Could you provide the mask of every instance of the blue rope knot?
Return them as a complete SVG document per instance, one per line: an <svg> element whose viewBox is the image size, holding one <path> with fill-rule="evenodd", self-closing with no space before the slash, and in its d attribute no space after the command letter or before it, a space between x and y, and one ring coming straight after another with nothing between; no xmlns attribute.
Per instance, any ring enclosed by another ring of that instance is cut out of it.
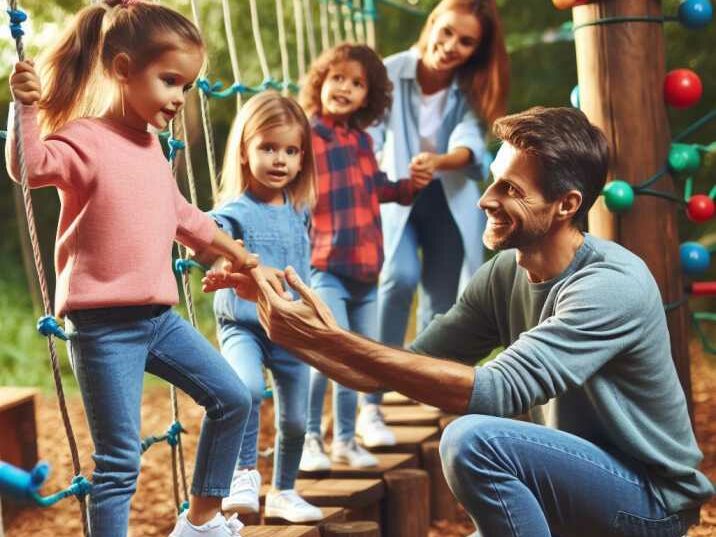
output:
<svg viewBox="0 0 716 537"><path fill-rule="evenodd" d="M69 488L70 492L75 496L79 498L85 496L90 493L92 486L90 482L84 476L80 475L74 477Z"/></svg>
<svg viewBox="0 0 716 537"><path fill-rule="evenodd" d="M64 331L59 325L56 319L51 315L46 315L37 320L37 329L43 336L48 337L52 335L67 342L68 337Z"/></svg>
<svg viewBox="0 0 716 537"><path fill-rule="evenodd" d="M181 275L186 273L192 268L196 268L205 272L206 268L204 266L194 260L190 259L183 259L179 258L179 259L174 260L174 271L176 275Z"/></svg>
<svg viewBox="0 0 716 537"><path fill-rule="evenodd" d="M168 158L170 162L174 160L179 150L185 149L186 145L184 141L170 137L168 140L169 149L169 153Z"/></svg>
<svg viewBox="0 0 716 537"><path fill-rule="evenodd" d="M18 39L24 35L24 32L22 28L22 23L27 20L27 14L21 10L17 9L7 9L10 19L10 28L11 34L14 39Z"/></svg>
<svg viewBox="0 0 716 537"><path fill-rule="evenodd" d="M176 421L168 428L166 435L166 441L170 446L175 447L179 442L181 433L186 432L182 426L180 422Z"/></svg>
<svg viewBox="0 0 716 537"><path fill-rule="evenodd" d="M182 502L179 508L179 515L188 509L189 509L189 501L185 500L186 501Z"/></svg>
<svg viewBox="0 0 716 537"><path fill-rule="evenodd" d="M212 84L207 78L200 78L197 82L197 87L208 96L211 97L215 96L216 93L221 91L223 87L223 83L218 80Z"/></svg>

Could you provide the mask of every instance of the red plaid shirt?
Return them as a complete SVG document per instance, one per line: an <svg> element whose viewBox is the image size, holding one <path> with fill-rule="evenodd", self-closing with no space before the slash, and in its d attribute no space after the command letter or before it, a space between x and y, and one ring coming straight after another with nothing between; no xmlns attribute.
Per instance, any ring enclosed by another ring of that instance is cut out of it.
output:
<svg viewBox="0 0 716 537"><path fill-rule="evenodd" d="M312 244L311 265L318 269L365 282L377 282L384 258L379 202L395 202L408 206L413 200L415 192L409 178L393 182L379 168L374 155L370 136L362 130L347 127L337 123L328 118L319 116L312 119L312 140L315 159L318 200L313 213L311 234Z"/></svg>

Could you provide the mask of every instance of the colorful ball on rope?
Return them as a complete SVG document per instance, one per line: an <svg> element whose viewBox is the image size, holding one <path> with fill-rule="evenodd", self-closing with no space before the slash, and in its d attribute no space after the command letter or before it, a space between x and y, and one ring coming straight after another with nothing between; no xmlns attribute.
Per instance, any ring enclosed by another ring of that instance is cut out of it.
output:
<svg viewBox="0 0 716 537"><path fill-rule="evenodd" d="M558 9L570 9L580 5L584 5L592 2L595 0L552 0L554 6Z"/></svg>
<svg viewBox="0 0 716 537"><path fill-rule="evenodd" d="M712 6L709 0L682 0L679 6L678 13L679 21L686 27L690 29L698 29L703 28L709 25L713 16L713 11Z"/></svg>
<svg viewBox="0 0 716 537"><path fill-rule="evenodd" d="M698 170L701 164L701 157L697 148L692 144L675 143L671 145L668 157L668 164L670 171L678 173L692 173Z"/></svg>
<svg viewBox="0 0 716 537"><path fill-rule="evenodd" d="M707 249L702 245L696 242L686 242L681 244L679 251L680 255L680 260L682 268L685 274L692 275L701 274L708 270L710 263L710 255Z"/></svg>
<svg viewBox="0 0 716 537"><path fill-rule="evenodd" d="M602 192L606 206L611 212L624 212L629 210L633 206L634 198L634 190L626 181L616 180L606 184Z"/></svg>
<svg viewBox="0 0 716 537"><path fill-rule="evenodd" d="M665 77L664 86L664 97L667 104L676 108L687 108L696 104L701 98L703 91L703 86L700 77L694 72L688 69L681 68L670 71Z"/></svg>
<svg viewBox="0 0 716 537"><path fill-rule="evenodd" d="M711 219L716 212L716 208L713 200L709 196L702 194L698 194L693 196L687 201L686 213L688 218L692 221L698 223L702 223Z"/></svg>

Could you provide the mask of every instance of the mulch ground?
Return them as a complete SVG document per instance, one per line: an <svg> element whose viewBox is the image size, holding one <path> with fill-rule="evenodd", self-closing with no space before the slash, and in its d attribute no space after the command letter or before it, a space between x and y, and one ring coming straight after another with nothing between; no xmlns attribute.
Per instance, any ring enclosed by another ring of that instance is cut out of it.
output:
<svg viewBox="0 0 716 537"><path fill-rule="evenodd" d="M166 444L152 446L143 458L141 474L131 513L130 534L134 537L167 536L172 529L175 517L169 448ZM716 479L716 362L705 360L699 347L692 346L692 373L697 437L705 458L702 468L712 480ZM82 535L78 504L75 500L66 500L48 509L26 508L11 514L6 508L3 514L10 521L6 537L77 537ZM65 486L71 481L72 473L70 458L56 402L53 397L39 398L38 418L39 448L41 458L52 463L53 473L43 492L48 494ZM161 434L171 422L171 411L167 388L154 387L146 391L143 406L143 434ZM190 433L183 436L188 472L191 471L202 410L186 397L180 397L181 420ZM81 463L86 476L92 466L90 454L91 442L85 422L80 398L76 396L69 399L70 412L81 453ZM463 512L457 523L438 523L431 528L430 537L459 537L468 535L474 530ZM689 530L689 537L716 536L716 500L702 508L702 524ZM273 435L273 409L268 402L262 409L262 428L260 436L260 449L271 448ZM265 482L270 478L271 458L260 458L259 467Z"/></svg>

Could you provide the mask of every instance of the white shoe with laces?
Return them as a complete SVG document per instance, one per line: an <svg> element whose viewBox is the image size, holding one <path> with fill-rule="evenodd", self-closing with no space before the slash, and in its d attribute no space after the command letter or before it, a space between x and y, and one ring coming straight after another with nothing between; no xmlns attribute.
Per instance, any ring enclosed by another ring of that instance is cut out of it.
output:
<svg viewBox="0 0 716 537"><path fill-rule="evenodd" d="M288 490L274 491L269 492L266 497L265 508L265 516L282 518L290 522L299 523L322 520L323 515L320 509L304 500L293 488Z"/></svg>
<svg viewBox="0 0 716 537"><path fill-rule="evenodd" d="M348 464L351 468L364 468L378 466L378 461L375 456L356 443L355 437L348 442L344 442L339 440L334 440L331 449L331 459L335 462Z"/></svg>
<svg viewBox="0 0 716 537"><path fill-rule="evenodd" d="M326 454L323 445L322 439L318 434L312 433L306 433L302 455L299 466L300 470L306 472L313 472L330 470L331 466L330 460Z"/></svg>
<svg viewBox="0 0 716 537"><path fill-rule="evenodd" d="M168 537L241 537L240 530L244 527L235 514L227 520L221 513L217 513L210 521L200 526L193 525L187 518L187 511L183 511L179 516L175 527Z"/></svg>
<svg viewBox="0 0 716 537"><path fill-rule="evenodd" d="M222 499L222 511L232 513L246 514L259 512L259 496L261 485L261 476L257 470L242 469L234 471L229 496Z"/></svg>
<svg viewBox="0 0 716 537"><path fill-rule="evenodd" d="M392 446L396 445L396 438L393 432L386 426L382 412L378 404L367 404L362 407L356 422L356 433L361 436L363 445L367 447Z"/></svg>

